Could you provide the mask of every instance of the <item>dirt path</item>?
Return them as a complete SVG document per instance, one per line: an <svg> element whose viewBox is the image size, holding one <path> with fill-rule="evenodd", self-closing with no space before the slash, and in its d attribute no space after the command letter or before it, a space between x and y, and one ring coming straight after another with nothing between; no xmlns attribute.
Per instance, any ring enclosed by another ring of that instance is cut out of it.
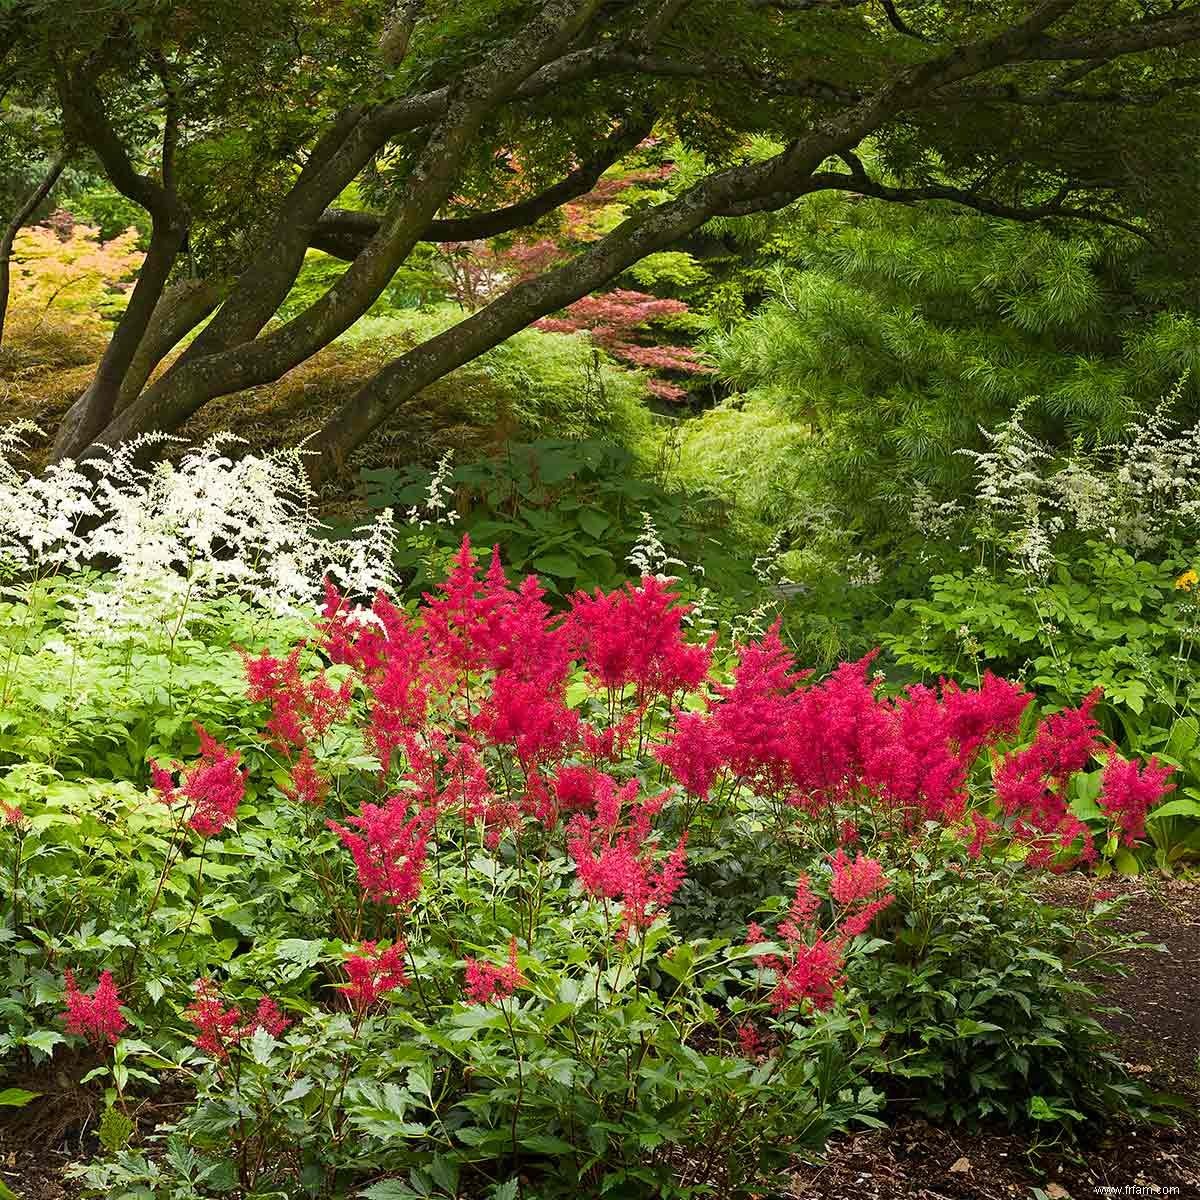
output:
<svg viewBox="0 0 1200 1200"><path fill-rule="evenodd" d="M1049 1200L1094 1200L1107 1196L1175 1196L1185 1200L1200 1198L1200 1116L1185 1115L1179 1128L1114 1125L1098 1140L1072 1150L1035 1146L1029 1138L1005 1134L967 1134L920 1120L905 1120L886 1130L868 1132L832 1143L824 1163L798 1173L792 1196L798 1200L1032 1200L1040 1191ZM1106 886L1129 895L1120 922L1125 929L1149 933L1151 941L1168 947L1167 953L1144 950L1129 960L1136 967L1130 977L1113 981L1108 993L1125 1013L1105 1023L1122 1035L1121 1051L1132 1074L1160 1090L1180 1095L1200 1106L1200 886L1124 881ZM1093 884L1082 877L1054 881L1052 898L1063 904L1085 904Z"/></svg>

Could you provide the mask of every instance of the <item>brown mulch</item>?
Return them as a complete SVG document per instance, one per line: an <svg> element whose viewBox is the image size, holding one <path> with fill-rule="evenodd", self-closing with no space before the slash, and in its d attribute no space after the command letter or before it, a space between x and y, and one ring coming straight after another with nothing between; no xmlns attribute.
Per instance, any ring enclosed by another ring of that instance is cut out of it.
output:
<svg viewBox="0 0 1200 1200"><path fill-rule="evenodd" d="M799 1200L1033 1200L1036 1187L1050 1200L1086 1200L1117 1194L1099 1188L1131 1188L1124 1195L1200 1197L1200 1116L1182 1112L1177 1127L1113 1123L1093 1139L1075 1147L1036 1144L1029 1135L1000 1131L971 1133L906 1116L887 1128L834 1140L820 1163L796 1172L788 1197ZM1127 896L1119 924L1168 947L1167 953L1141 950L1131 959L1135 969L1129 978L1112 981L1109 995L1126 1011L1105 1021L1122 1037L1120 1045L1131 1074L1152 1086L1200 1104L1200 887L1173 882L1137 880L1103 884ZM68 1080L80 1074L59 1068L54 1076L25 1081L4 1079L0 1086L23 1086L46 1093L35 1136L13 1137L15 1123L0 1109L0 1179L23 1200L75 1200L83 1193L62 1177L65 1165L86 1160L95 1152L95 1112ZM1055 880L1048 898L1063 904L1087 904L1098 885L1082 876ZM148 1128L167 1114L147 1109L138 1125Z"/></svg>
<svg viewBox="0 0 1200 1200"><path fill-rule="evenodd" d="M887 1129L847 1136L830 1144L822 1161L795 1174L793 1200L1031 1200L1037 1187L1051 1200L1080 1200L1107 1195L1125 1195L1200 1197L1200 1115L1181 1111L1178 1127L1113 1123L1101 1133L1075 1147L1037 1145L1028 1137L1004 1131L971 1133L913 1118L901 1119ZM1108 994L1124 1013L1103 1019L1121 1037L1120 1050L1133 1077L1200 1106L1200 887L1193 884L1144 879L1096 882L1083 876L1054 879L1047 898L1064 905L1088 904L1094 891L1105 887L1126 897L1118 923L1125 931L1144 931L1152 944L1166 945L1167 953L1146 949L1129 955L1130 976L1109 981Z"/></svg>

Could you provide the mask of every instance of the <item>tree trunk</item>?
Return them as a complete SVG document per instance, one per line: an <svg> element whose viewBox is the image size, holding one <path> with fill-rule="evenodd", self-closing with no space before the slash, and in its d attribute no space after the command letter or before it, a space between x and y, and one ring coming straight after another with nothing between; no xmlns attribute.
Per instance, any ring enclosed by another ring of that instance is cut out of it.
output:
<svg viewBox="0 0 1200 1200"><path fill-rule="evenodd" d="M138 398L151 374L167 354L215 310L229 290L229 280L220 277L207 279L185 279L169 286L163 293L122 383L114 412L120 413Z"/></svg>
<svg viewBox="0 0 1200 1200"><path fill-rule="evenodd" d="M92 432L93 439L111 446L146 432L174 430L212 398L272 382L323 348L353 324L381 294L454 189L477 132L497 104L521 86L530 75L563 50L594 13L601 0L546 0L542 10L522 30L473 69L455 90L417 158L401 191L389 206L377 233L333 286L299 315L261 338L255 337L273 314L297 274L314 229L331 197L314 204L341 169L336 159L361 160L355 174L375 151L362 152L372 141L366 129L382 109L351 125L347 144L319 164L307 184L294 192L303 220L281 230L280 244L262 251L268 258L261 273L243 272L229 302L168 373L127 408Z"/></svg>
<svg viewBox="0 0 1200 1200"><path fill-rule="evenodd" d="M64 150L57 155L41 180L21 204L0 237L0 346L2 346L10 292L10 268L12 252L17 234L49 194L58 180L68 160L68 153Z"/></svg>
<svg viewBox="0 0 1200 1200"><path fill-rule="evenodd" d="M186 224L181 220L173 219L166 221L155 220L150 246L128 305L105 351L92 382L64 419L60 427L52 452L55 461L79 455L113 419L126 377L146 334L186 235Z"/></svg>
<svg viewBox="0 0 1200 1200"><path fill-rule="evenodd" d="M196 280L187 278L165 289L154 311L147 329L121 384L113 415L119 414L138 398L150 376L165 356L189 333L215 309L228 289L228 281L221 279ZM92 395L90 386L75 402L63 418L62 426L75 428L80 426Z"/></svg>

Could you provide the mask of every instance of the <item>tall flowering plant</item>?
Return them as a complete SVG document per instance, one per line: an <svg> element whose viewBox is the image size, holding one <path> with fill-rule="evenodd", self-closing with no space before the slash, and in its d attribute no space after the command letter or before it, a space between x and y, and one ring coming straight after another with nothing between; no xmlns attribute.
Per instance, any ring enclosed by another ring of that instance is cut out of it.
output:
<svg viewBox="0 0 1200 1200"><path fill-rule="evenodd" d="M1070 809L1071 779L1096 759L1108 758L1099 805L1126 844L1141 836L1145 811L1171 788L1169 768L1113 758L1092 713L1098 695L1040 721L1028 745L1011 750L1032 697L1018 685L987 673L975 689L948 682L889 691L870 654L819 679L797 666L775 628L718 661L716 642L688 639L685 607L661 580L651 576L611 593L576 594L564 615L551 610L535 577L511 584L495 552L485 569L465 537L448 578L411 613L380 592L368 608L353 603L329 581L313 641L285 657L245 655L251 699L270 706L267 736L290 762L292 801L325 801L332 765L317 753L331 727L353 727L378 770L344 790L325 823L349 858L358 895L345 930L417 943L413 928L429 917L428 875L451 848L468 882L475 866L498 854L539 867L522 875L520 929L530 943L552 871L570 871L580 903L595 905L614 940L635 940L667 915L687 873L689 850L716 850L722 814L757 811L795 851L796 874L813 848L831 856L835 898L862 863L903 864L916 846L973 860L996 851L1057 869L1095 857L1092 832ZM349 671L335 687L321 667L304 674L301 653Z"/></svg>
<svg viewBox="0 0 1200 1200"><path fill-rule="evenodd" d="M536 578L510 582L496 553L481 562L465 539L447 578L417 605L344 593L330 580L311 634L300 646L242 655L261 736L204 730L193 762L153 768L154 790L174 819L158 893L200 887L205 861L230 890L247 858L265 864L241 891L204 911L241 932L257 911L264 922L230 958L232 938L174 982L173 1010L199 1072L197 1117L180 1127L192 1146L233 1157L242 1188L291 1192L319 1177L332 1195L360 1170L470 1172L497 1185L543 1175L588 1191L620 1171L636 1195L754 1192L761 1164L875 1104L865 1071L884 1072L889 1052L871 1027L872 994L855 993L880 957L916 957L910 921L933 864L955 881L1023 865L1060 868L1091 857L1093 832L1072 814L1072 779L1097 759L1107 760L1098 805L1116 837L1135 843L1146 811L1172 785L1167 768L1114 757L1093 718L1094 698L1044 719L1021 745L1030 695L1005 679L888 689L870 655L819 678L795 663L777 629L728 649L689 634L687 609L662 580L650 576L611 593L576 594L565 612L552 611ZM157 1005L139 971L158 951L189 942L193 918L166 906L120 979L69 999L72 1030L97 1039L121 1032L116 987L143 1028ZM811 1066L817 1054L838 1083L815 1096ZM733 897L713 884L724 871L747 881ZM831 1095L856 1099L831 1115ZM707 1159L678 1151L709 1146Z"/></svg>

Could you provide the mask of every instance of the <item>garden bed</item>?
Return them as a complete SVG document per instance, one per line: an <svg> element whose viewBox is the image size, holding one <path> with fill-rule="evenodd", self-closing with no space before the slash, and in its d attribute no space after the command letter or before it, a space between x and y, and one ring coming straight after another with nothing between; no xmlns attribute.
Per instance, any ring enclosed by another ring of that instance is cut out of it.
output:
<svg viewBox="0 0 1200 1200"><path fill-rule="evenodd" d="M1052 1200L1080 1199L1108 1194L1101 1187L1161 1187L1164 1195L1191 1196L1200 1193L1200 1116L1183 1111L1177 1127L1114 1123L1076 1148L1041 1144L1031 1134L994 1131L973 1133L899 1115L889 1128L834 1140L822 1162L797 1172L791 1196L798 1200L1004 1200L1033 1197L1038 1187ZM1105 1022L1122 1035L1122 1053L1134 1078L1200 1105L1200 974L1200 887L1179 883L1124 881L1105 886L1128 897L1119 923L1130 931L1141 930L1168 950L1137 952L1134 975L1113 981L1108 992L1125 1012ZM62 1176L65 1165L88 1156L95 1147L95 1112L58 1070L59 1090L52 1090L53 1080L36 1081L49 1100L10 1116L5 1124L0 1179L16 1190L20 1200L66 1200L82 1194ZM1072 876L1053 880L1048 889L1056 902L1086 904L1096 888L1090 879ZM144 1110L148 1130L170 1110L169 1098Z"/></svg>

